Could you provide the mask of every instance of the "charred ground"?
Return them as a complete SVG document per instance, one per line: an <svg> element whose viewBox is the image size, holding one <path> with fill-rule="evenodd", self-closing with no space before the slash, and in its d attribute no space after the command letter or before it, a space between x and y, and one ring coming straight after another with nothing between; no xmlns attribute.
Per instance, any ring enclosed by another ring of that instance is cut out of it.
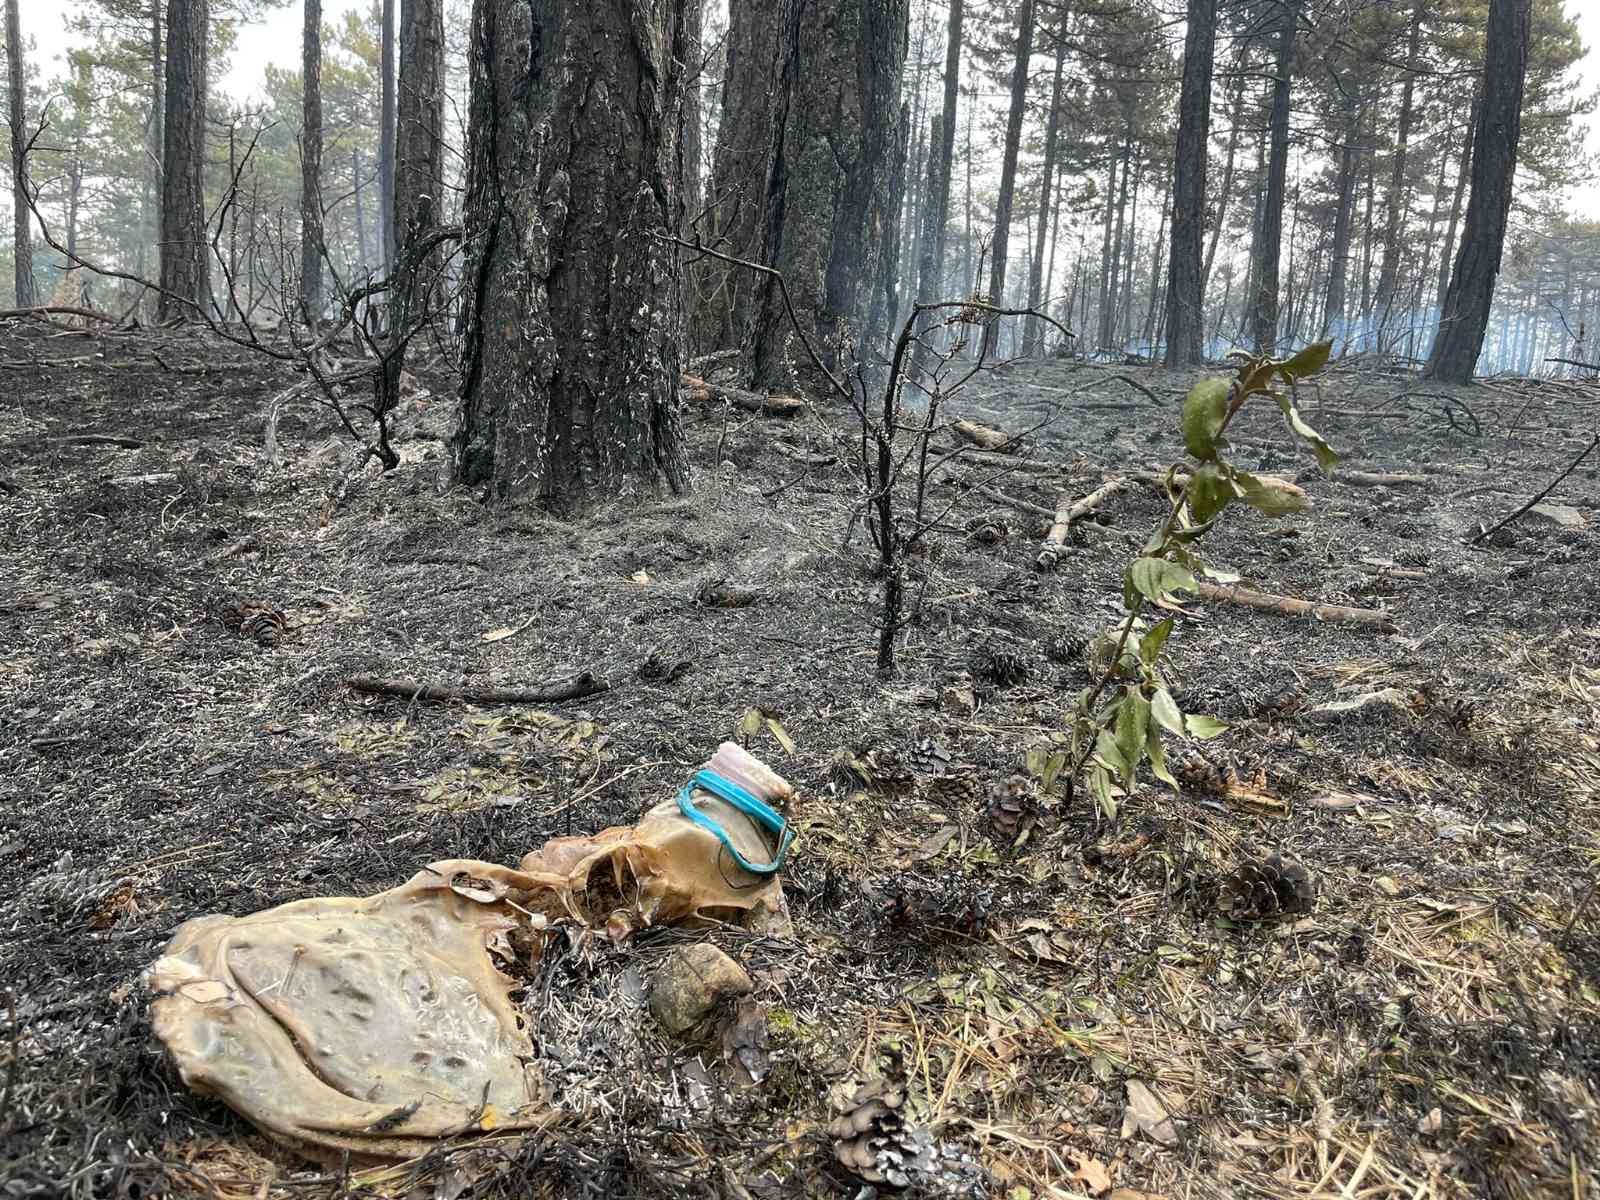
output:
<svg viewBox="0 0 1600 1200"><path fill-rule="evenodd" d="M263 411L291 377L213 340L10 326L0 336L7 385L0 416L0 878L9 898L0 954L7 989L0 1117L8 1195L285 1195L422 1193L492 1195L855 1195L820 1132L836 1093L897 1043L912 1081L911 1115L1008 1186L1084 1193L1103 1163L1116 1187L1169 1195L1570 1196L1593 1184L1600 1134L1600 903L1571 923L1595 876L1600 700L1596 462L1581 467L1550 497L1588 518L1581 528L1529 517L1475 550L1462 539L1520 505L1588 441L1600 386L1510 379L1444 391L1355 364L1333 370L1304 409L1355 469L1422 473L1424 486L1364 488L1310 477L1313 511L1286 522L1241 514L1210 542L1210 558L1267 591L1391 611L1398 636L1194 603L1170 642L1187 706L1234 722L1223 738L1190 751L1266 785L1256 805L1207 789L1139 791L1111 825L1052 796L1020 851L998 852L986 834L981 799L1062 725L1087 671L1048 652L1115 619L1122 567L1163 509L1148 487L1113 497L1051 576L1034 573L1038 518L966 487L977 480L1036 507L1180 456L1176 409L1188 376L1056 361L988 376L960 413L1015 431L1057 414L1022 453L1059 470L950 468L935 495L952 508L914 572L898 679L873 676L878 587L861 533L840 549L859 492L844 415L779 421L699 407L687 415L698 484L689 499L564 519L433 490L451 384L408 401L401 467L326 501L348 449L328 411L303 401L281 414L287 470L270 471L260 446ZM437 857L513 861L551 835L627 822L676 787L755 706L778 718L797 746L792 757L765 731L751 745L799 788L801 841L787 881L795 938L710 935L751 968L769 1013L775 1069L762 1085L732 1093L649 1022L637 984L684 933L660 930L617 950L546 963L529 992L548 1072L571 1115L518 1147L463 1148L403 1171L310 1170L278 1155L222 1106L187 1093L150 1039L138 974L185 918L389 887ZM610 681L609 692L538 711L374 701L345 686L357 672L479 687L537 682L585 668ZM1222 879L1274 851L1304 862L1320 888L1310 915L1230 926L1215 914ZM977 684L977 712L944 707L940 690L995 645L1022 657L1026 680ZM1240 462L1292 475L1307 462L1264 414L1235 427ZM288 638L266 649L228 629L220 615L237 598L268 600L288 614ZM1130 1079L1155 1088L1173 1121L1122 1138ZM1387 686L1407 698L1326 723L1307 709ZM973 768L981 803L962 808L927 781L948 764ZM839 751L904 767L910 780L841 774ZM759 593L745 608L696 601L718 579ZM982 516L1006 536L988 545L966 532Z"/></svg>

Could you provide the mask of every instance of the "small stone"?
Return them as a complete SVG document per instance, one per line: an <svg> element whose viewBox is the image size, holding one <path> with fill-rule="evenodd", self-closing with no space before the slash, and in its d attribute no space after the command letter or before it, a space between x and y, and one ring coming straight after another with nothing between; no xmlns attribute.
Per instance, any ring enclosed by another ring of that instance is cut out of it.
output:
<svg viewBox="0 0 1600 1200"><path fill-rule="evenodd" d="M703 942L675 950L657 972L650 986L649 1008L661 1025L673 1034L682 1034L703 1020L726 997L748 994L753 990L753 983L747 972L724 952L710 943Z"/></svg>
<svg viewBox="0 0 1600 1200"><path fill-rule="evenodd" d="M1546 502L1533 505L1528 512L1529 516L1563 528L1582 529L1587 523L1584 514L1578 509L1569 505Z"/></svg>

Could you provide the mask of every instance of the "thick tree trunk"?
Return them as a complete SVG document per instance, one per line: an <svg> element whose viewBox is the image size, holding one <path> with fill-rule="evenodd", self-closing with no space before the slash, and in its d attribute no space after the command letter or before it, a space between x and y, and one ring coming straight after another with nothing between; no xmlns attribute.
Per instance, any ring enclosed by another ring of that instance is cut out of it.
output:
<svg viewBox="0 0 1600 1200"><path fill-rule="evenodd" d="M1261 223L1260 260L1256 266L1252 310L1252 336L1258 353L1270 353L1277 344L1279 317L1279 281L1283 212L1286 185L1291 89L1298 0L1284 0L1275 56L1273 97L1270 122L1271 149Z"/></svg>
<svg viewBox="0 0 1600 1200"><path fill-rule="evenodd" d="M867 326L884 261L896 235L891 181L895 152L900 142L899 93L907 33L907 0L784 0L782 8L782 62L766 201L763 260L783 273L800 321L828 367L859 358L884 332ZM792 329L777 286L768 275L758 283L758 309L753 337L752 382L757 390L790 390L794 368L809 372L803 353L790 346Z"/></svg>
<svg viewBox="0 0 1600 1200"><path fill-rule="evenodd" d="M1209 143L1209 113L1216 27L1216 0L1188 0L1186 37L1177 136L1173 210L1165 321L1167 342L1163 361L1170 368L1201 362L1203 348L1203 313L1202 244L1205 207L1205 182Z"/></svg>
<svg viewBox="0 0 1600 1200"><path fill-rule="evenodd" d="M443 0L401 0L395 127L392 227L396 248L406 247L420 233L443 224L443 184L445 74Z"/></svg>
<svg viewBox="0 0 1600 1200"><path fill-rule="evenodd" d="M1463 237L1442 311L1441 329L1423 374L1430 378L1460 383L1470 382L1483 343L1510 210L1521 125L1521 111L1528 56L1531 0L1490 0L1486 34L1483 100L1478 117L1471 187Z"/></svg>
<svg viewBox="0 0 1600 1200"><path fill-rule="evenodd" d="M1378 282L1375 299L1380 331L1380 347L1391 320L1398 280L1407 191L1405 169L1414 111L1415 69L1419 54L1423 7L1421 0L1413 3L1405 79L1403 83L1395 146L1385 200L1386 214Z"/></svg>
<svg viewBox="0 0 1600 1200"><path fill-rule="evenodd" d="M380 121L378 161L380 218L379 223L384 271L386 275L393 270L400 234L394 223L396 183L396 83L395 0L381 0L380 15L382 26L380 33Z"/></svg>
<svg viewBox="0 0 1600 1200"><path fill-rule="evenodd" d="M25 151L28 138L24 100L25 67L18 0L6 0L6 40L9 80L9 119L11 140L14 230L15 280L15 303L17 307L31 307L36 301L32 262L31 216L24 197Z"/></svg>
<svg viewBox="0 0 1600 1200"><path fill-rule="evenodd" d="M685 0L627 0L593 6L546 0L474 0L470 47L471 94L464 222L467 251L462 401L449 459L456 482L485 485L493 499L535 498L558 507L594 498L687 490L690 474L675 400L679 383L679 253L659 235L681 226L679 111L682 104Z"/></svg>
<svg viewBox="0 0 1600 1200"><path fill-rule="evenodd" d="M767 176L772 149L773 115L779 69L779 6L770 0L731 0L718 138L714 151L708 211L689 238L700 237L705 244L735 257L762 260L765 227ZM746 344L755 319L754 300L759 279L743 269L709 259L700 266L704 305L699 314L697 343L707 352L737 348Z"/></svg>
<svg viewBox="0 0 1600 1200"><path fill-rule="evenodd" d="M1357 145L1363 120L1363 109L1359 103L1353 103L1352 113L1340 152L1340 163L1338 175L1338 196L1331 252L1328 283L1320 334L1325 338L1331 331L1342 333L1347 299L1348 273L1358 159Z"/></svg>
<svg viewBox="0 0 1600 1200"><path fill-rule="evenodd" d="M320 186L322 152L321 53L321 0L304 0L303 55L303 124L301 144L301 214L302 222L300 299L303 318L312 326L320 321L323 301L323 277L322 248L324 236Z"/></svg>
<svg viewBox="0 0 1600 1200"><path fill-rule="evenodd" d="M162 320L191 316L210 302L208 247L206 243L203 182L206 93L206 41L208 29L208 0L168 0L167 21L163 174L159 282L163 293L158 302L158 318Z"/></svg>
<svg viewBox="0 0 1600 1200"><path fill-rule="evenodd" d="M989 294L995 304L1004 304L1010 232L1017 163L1028 87L1035 11L1035 0L1021 0L1017 20L1017 38L1012 80L1010 105L1006 130L991 252ZM992 321L984 325L983 354L994 354L1001 323Z"/></svg>
<svg viewBox="0 0 1600 1200"><path fill-rule="evenodd" d="M1059 26L1056 32L1055 64L1041 172L1036 240L1030 263L1028 287L1028 307L1039 309L1045 270L1047 241L1050 227L1049 214L1051 208L1058 140L1059 112L1066 51L1065 29ZM1022 354L1026 356L1038 355L1043 343L1044 323L1036 318L1029 318L1025 327Z"/></svg>

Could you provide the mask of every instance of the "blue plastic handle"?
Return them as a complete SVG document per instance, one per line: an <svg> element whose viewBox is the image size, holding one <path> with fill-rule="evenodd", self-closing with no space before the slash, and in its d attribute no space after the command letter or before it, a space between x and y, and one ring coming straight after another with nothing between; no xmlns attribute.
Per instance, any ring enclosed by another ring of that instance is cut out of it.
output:
<svg viewBox="0 0 1600 1200"><path fill-rule="evenodd" d="M741 868L753 874L773 874L780 870L787 857L795 836L784 817L770 806L737 784L708 769L702 769L683 786L678 796L678 804L681 812L694 823L714 834L729 852ZM765 864L752 863L741 854L721 825L694 806L695 788L701 788L721 798L755 820L760 826L779 837L778 849L773 861Z"/></svg>

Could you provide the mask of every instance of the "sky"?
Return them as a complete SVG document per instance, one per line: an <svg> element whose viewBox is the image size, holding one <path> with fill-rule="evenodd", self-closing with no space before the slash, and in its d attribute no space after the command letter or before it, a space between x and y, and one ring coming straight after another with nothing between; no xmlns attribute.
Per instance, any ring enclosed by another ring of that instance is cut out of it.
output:
<svg viewBox="0 0 1600 1200"><path fill-rule="evenodd" d="M292 2L241 34L228 73L219 85L238 98L258 94L266 65L273 64L293 68L299 64L302 5ZM35 41L37 58L46 77L60 73L60 56L68 43L65 21L70 8L67 0L29 0L21 6L25 37ZM1591 93L1600 87L1600 0L1566 0L1566 10L1575 16L1588 54L1579 67L1582 86ZM1569 200L1575 215L1600 220L1600 178L1572 190ZM347 10L365 6L358 0L324 0L323 20L328 24L336 23ZM1600 114L1587 117L1587 147L1591 159L1600 159Z"/></svg>

